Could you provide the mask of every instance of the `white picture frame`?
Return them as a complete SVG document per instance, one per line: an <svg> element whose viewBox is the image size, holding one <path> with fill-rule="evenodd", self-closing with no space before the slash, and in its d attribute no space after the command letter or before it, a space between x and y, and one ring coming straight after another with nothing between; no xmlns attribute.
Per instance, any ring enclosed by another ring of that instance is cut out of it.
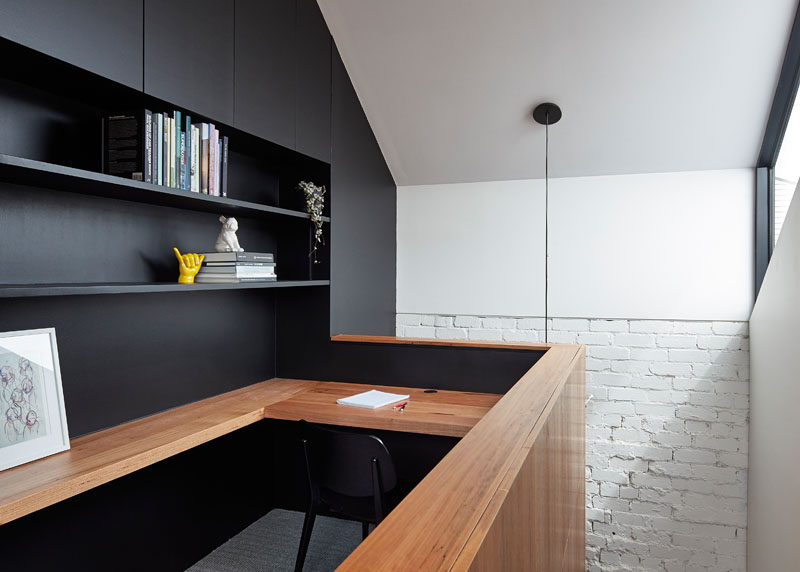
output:
<svg viewBox="0 0 800 572"><path fill-rule="evenodd" d="M0 471L64 451L70 447L57 346L55 328L44 328L31 330L0 332Z"/></svg>

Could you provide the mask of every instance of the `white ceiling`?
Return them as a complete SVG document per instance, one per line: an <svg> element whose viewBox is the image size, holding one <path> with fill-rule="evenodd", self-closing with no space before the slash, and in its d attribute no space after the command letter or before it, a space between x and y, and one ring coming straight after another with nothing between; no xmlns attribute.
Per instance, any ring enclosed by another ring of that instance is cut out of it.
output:
<svg viewBox="0 0 800 572"><path fill-rule="evenodd" d="M549 100L561 105L565 117L550 130L552 177L737 168L754 166L797 4L794 0L318 0L377 139L398 185L540 178L544 175L544 129L529 117L534 104Z"/></svg>

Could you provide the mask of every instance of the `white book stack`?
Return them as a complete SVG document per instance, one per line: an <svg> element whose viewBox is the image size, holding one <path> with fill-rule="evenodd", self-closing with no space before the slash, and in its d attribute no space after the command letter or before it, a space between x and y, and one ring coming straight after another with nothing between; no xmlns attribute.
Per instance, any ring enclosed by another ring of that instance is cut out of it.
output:
<svg viewBox="0 0 800 572"><path fill-rule="evenodd" d="M229 283L268 282L277 280L276 265L272 254L268 253L207 253L202 268L195 278L195 283Z"/></svg>

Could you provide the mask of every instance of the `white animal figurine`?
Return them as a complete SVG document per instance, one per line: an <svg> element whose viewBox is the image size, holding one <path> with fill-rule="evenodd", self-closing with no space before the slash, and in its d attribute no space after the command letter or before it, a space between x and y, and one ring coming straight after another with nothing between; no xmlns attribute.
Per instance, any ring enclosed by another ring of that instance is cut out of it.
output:
<svg viewBox="0 0 800 572"><path fill-rule="evenodd" d="M215 244L215 250L218 252L243 252L244 250L239 244L236 234L238 228L238 224L235 218L227 218L221 215L218 220L222 223L222 227Z"/></svg>

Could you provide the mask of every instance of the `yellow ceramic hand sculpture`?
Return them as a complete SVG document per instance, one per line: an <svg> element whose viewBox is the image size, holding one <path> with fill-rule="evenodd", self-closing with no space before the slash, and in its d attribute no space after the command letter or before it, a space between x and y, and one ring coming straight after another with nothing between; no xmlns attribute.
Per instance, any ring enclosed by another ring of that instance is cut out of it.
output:
<svg viewBox="0 0 800 572"><path fill-rule="evenodd" d="M194 279L200 268L205 257L202 255L191 253L181 255L178 249L173 248L175 255L179 262L180 274L178 282L182 284L194 284Z"/></svg>

